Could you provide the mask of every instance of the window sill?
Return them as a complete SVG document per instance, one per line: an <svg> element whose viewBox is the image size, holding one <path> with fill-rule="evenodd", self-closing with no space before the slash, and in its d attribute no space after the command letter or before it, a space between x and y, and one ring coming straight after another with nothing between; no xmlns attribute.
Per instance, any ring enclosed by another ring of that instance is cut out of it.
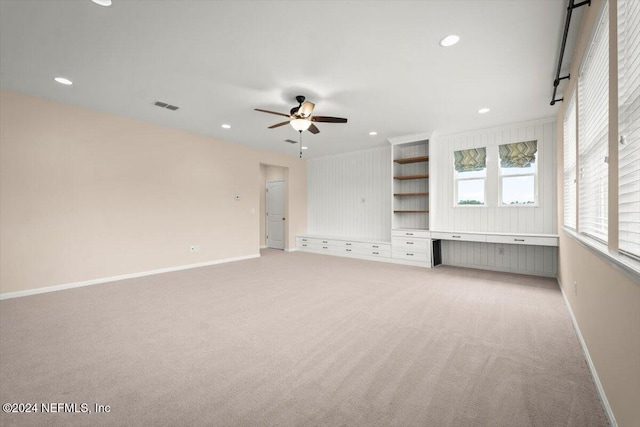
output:
<svg viewBox="0 0 640 427"><path fill-rule="evenodd" d="M502 208L538 208L541 206L540 205L536 203L537 204L498 204L497 207Z"/></svg>
<svg viewBox="0 0 640 427"><path fill-rule="evenodd" d="M602 258L615 269L627 275L630 279L640 285L640 262L633 259L612 251L610 251L606 245L583 235L577 233L573 230L563 227L563 231L571 238L575 240L583 246L601 258Z"/></svg>
<svg viewBox="0 0 640 427"><path fill-rule="evenodd" d="M538 204L523 204L519 205L513 204L500 204L496 205L480 204L475 204L459 205L455 204L452 208L538 208L541 206Z"/></svg>

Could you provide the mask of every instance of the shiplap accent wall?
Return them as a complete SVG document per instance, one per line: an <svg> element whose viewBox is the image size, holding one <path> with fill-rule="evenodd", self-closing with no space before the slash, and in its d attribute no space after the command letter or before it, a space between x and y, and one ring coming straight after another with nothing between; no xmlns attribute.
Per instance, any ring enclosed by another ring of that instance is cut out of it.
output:
<svg viewBox="0 0 640 427"><path fill-rule="evenodd" d="M456 241L442 241L442 261L444 265L459 266L540 276L557 277L557 248L544 246L515 245L492 243Z"/></svg>
<svg viewBox="0 0 640 427"><path fill-rule="evenodd" d="M308 200L308 233L314 235L354 237L385 241L390 241L391 215L391 147L383 147L375 149L307 160Z"/></svg>
<svg viewBox="0 0 640 427"><path fill-rule="evenodd" d="M556 207L556 161L555 118L545 119L453 135L435 136L430 142L430 166L431 170L430 201L431 231L460 231L557 234ZM526 246L486 243L442 241L442 264L556 277L557 271L557 247ZM529 140L538 140L538 207L527 207L498 206L499 168L498 145ZM453 151L477 147L487 147L486 207L454 207L454 182Z"/></svg>
<svg viewBox="0 0 640 427"><path fill-rule="evenodd" d="M431 229L438 231L461 231L557 234L556 205L556 160L555 119L541 120L448 136L436 136L430 143L431 186L430 190L431 210ZM498 145L529 140L538 140L538 207L497 206L499 182L498 171L499 166ZM487 147L486 206L474 206L454 207L454 178L453 151L477 147Z"/></svg>

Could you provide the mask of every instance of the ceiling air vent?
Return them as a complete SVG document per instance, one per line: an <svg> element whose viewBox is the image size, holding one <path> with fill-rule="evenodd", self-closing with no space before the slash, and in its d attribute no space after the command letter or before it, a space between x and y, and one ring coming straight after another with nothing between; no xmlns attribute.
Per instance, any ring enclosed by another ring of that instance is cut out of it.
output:
<svg viewBox="0 0 640 427"><path fill-rule="evenodd" d="M178 110L180 108L177 106L171 105L167 103L159 101L157 101L153 104L159 107L168 109L174 111Z"/></svg>

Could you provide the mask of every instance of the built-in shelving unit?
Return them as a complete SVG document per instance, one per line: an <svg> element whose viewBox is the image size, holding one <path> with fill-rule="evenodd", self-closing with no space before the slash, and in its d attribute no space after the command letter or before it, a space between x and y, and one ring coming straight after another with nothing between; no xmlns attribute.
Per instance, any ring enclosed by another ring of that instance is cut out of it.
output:
<svg viewBox="0 0 640 427"><path fill-rule="evenodd" d="M392 230L407 229L428 230L429 196L429 163L428 140L419 140L403 143L393 143L392 151L393 169L393 215Z"/></svg>
<svg viewBox="0 0 640 427"><path fill-rule="evenodd" d="M419 156L415 157L407 158L394 159L394 163L403 164L416 163L421 162L425 162L429 161L429 156L427 155L425 156Z"/></svg>
<svg viewBox="0 0 640 427"><path fill-rule="evenodd" d="M403 197L422 196L428 196L429 193L427 192L415 192L413 193L394 193L393 195L396 197Z"/></svg>
<svg viewBox="0 0 640 427"><path fill-rule="evenodd" d="M404 175L394 176L394 179L399 180L407 180L424 179L428 179L428 174L419 174L417 175Z"/></svg>

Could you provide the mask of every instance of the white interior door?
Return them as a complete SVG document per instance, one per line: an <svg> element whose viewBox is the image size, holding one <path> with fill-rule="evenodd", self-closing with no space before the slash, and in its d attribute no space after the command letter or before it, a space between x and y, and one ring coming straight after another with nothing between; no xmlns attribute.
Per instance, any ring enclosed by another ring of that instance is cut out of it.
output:
<svg viewBox="0 0 640 427"><path fill-rule="evenodd" d="M266 208L267 212L267 248L284 249L285 221L285 182L282 181L267 182Z"/></svg>

